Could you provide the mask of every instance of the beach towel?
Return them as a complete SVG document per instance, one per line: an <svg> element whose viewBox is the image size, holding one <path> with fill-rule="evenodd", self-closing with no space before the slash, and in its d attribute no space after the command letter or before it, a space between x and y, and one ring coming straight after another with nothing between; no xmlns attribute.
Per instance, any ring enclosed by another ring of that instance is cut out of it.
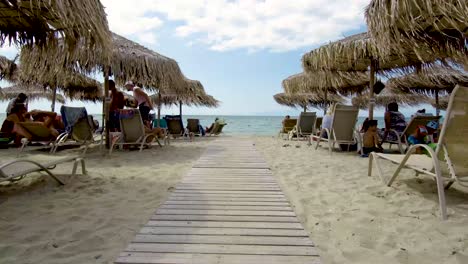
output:
<svg viewBox="0 0 468 264"><path fill-rule="evenodd" d="M87 118L87 113L86 108L82 107L72 107L62 106L60 110L62 117L63 122L65 127L65 131L69 133L71 132L74 125L80 120L84 118Z"/></svg>

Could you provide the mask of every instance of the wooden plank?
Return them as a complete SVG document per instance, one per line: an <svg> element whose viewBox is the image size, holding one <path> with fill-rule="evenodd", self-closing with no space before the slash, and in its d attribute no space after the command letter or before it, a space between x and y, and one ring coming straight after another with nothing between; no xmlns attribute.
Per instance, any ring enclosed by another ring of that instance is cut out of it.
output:
<svg viewBox="0 0 468 264"><path fill-rule="evenodd" d="M280 191L254 191L244 190L246 191L238 190L200 190L196 191L184 190L176 190L172 193L178 194L185 193L206 194L230 194L242 196L245 195L252 195L256 196L271 195L284 196L284 194Z"/></svg>
<svg viewBox="0 0 468 264"><path fill-rule="evenodd" d="M295 216L294 212L290 211L259 211L237 210L199 210L177 209L158 209L156 214L177 215L210 215L227 216L231 215L232 216Z"/></svg>
<svg viewBox="0 0 468 264"><path fill-rule="evenodd" d="M302 227L301 223L295 223L277 222L279 223L271 222L227 222L205 221L168 221L160 220L156 221L150 220L144 227L151 227L155 226L160 227L195 227L202 228L202 230L209 228L242 228L240 229L245 230L278 229L284 229L288 230L297 229L301 230L301 232L305 232Z"/></svg>
<svg viewBox="0 0 468 264"><path fill-rule="evenodd" d="M164 203L164 205L205 205L226 206L278 206L283 207L290 206L288 202L270 202L246 201L248 202L240 201L173 201L169 200Z"/></svg>
<svg viewBox="0 0 468 264"><path fill-rule="evenodd" d="M283 216L249 216L227 215L176 215L170 214L171 215L158 214L151 216L151 220L158 220L181 221L220 221L227 222L225 221L244 222L279 222L298 223L297 217Z"/></svg>
<svg viewBox="0 0 468 264"><path fill-rule="evenodd" d="M191 253L214 254L245 254L268 255L279 255L308 256L318 256L317 252L315 248L310 246L278 246L246 245L220 245L198 244L163 244L141 243L132 243L127 247L126 251L132 252L143 252L166 253Z"/></svg>
<svg viewBox="0 0 468 264"><path fill-rule="evenodd" d="M265 228L261 229L253 228L216 228L184 227L151 227L147 225L138 232L140 234L163 235L215 235L222 236L226 235L249 236L266 236L289 237L307 237L308 239L308 234L304 230L298 229L269 229ZM264 225L267 223L263 223Z"/></svg>
<svg viewBox="0 0 468 264"><path fill-rule="evenodd" d="M129 264L134 263L143 264L286 264L321 264L319 256L288 256L266 255L246 255L224 254L201 254L179 253L155 253L133 252L122 252L115 263L118 264Z"/></svg>
<svg viewBox="0 0 468 264"><path fill-rule="evenodd" d="M268 245L275 246L273 245L290 246L314 246L308 237L286 237L264 236L245 236L223 235L192 235L194 234L186 235L157 235L137 234L132 243L160 243L183 244L195 244L218 245Z"/></svg>
<svg viewBox="0 0 468 264"><path fill-rule="evenodd" d="M186 196L195 197L211 197L215 198L219 197L226 198L276 198L285 199L285 198L284 194L278 193L280 194L253 194L249 193L245 194L233 193L208 193L199 191L197 192L173 192L170 197L188 197Z"/></svg>
<svg viewBox="0 0 468 264"><path fill-rule="evenodd" d="M229 206L224 205L218 206L220 205L181 205L167 204L164 204L158 208L165 209L182 209L205 210L257 210L280 211L292 211L291 207L287 206L264 206L266 205L258 206L259 205L253 206L243 206L227 205Z"/></svg>
<svg viewBox="0 0 468 264"><path fill-rule="evenodd" d="M220 185L224 184L225 185L237 184L252 185L275 186L279 186L276 182L272 181L261 181L254 179L244 179L246 180L240 179L189 179L185 179L180 183L183 184L205 184Z"/></svg>
<svg viewBox="0 0 468 264"><path fill-rule="evenodd" d="M274 186L257 185L251 186L247 185L221 185L195 184L180 184L176 186L176 190L198 190L207 191L211 190L238 191L281 191L280 187Z"/></svg>
<svg viewBox="0 0 468 264"><path fill-rule="evenodd" d="M197 195L199 196L189 195L171 195L169 200L167 201L211 201L216 202L220 201L237 202L287 202L287 200L283 197L273 196L275 197L267 197L263 196L259 197L251 197L253 196L248 197L226 196L219 196L221 195L212 196L202 195L204 196Z"/></svg>

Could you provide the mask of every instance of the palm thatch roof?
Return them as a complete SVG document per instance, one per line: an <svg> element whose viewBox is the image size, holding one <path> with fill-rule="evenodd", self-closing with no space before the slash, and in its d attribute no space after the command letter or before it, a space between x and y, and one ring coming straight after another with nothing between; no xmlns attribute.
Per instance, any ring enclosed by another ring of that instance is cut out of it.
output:
<svg viewBox="0 0 468 264"><path fill-rule="evenodd" d="M18 84L8 87L4 88L0 88L0 100L4 101L13 99L17 97L19 93L25 93L28 97L29 102L33 100L44 99L53 100L53 92L49 89L43 88L45 87L38 85L34 85ZM56 94L56 100L61 103L65 103L65 98L60 94Z"/></svg>
<svg viewBox="0 0 468 264"><path fill-rule="evenodd" d="M161 94L161 96L158 94L151 95L150 97L156 105L163 105L167 106L178 105L181 103L188 106L192 106L205 107L215 108L219 106L220 102L212 96L207 94L203 90L203 92L196 94L189 95L183 94L185 95L177 94Z"/></svg>
<svg viewBox="0 0 468 264"><path fill-rule="evenodd" d="M14 61L10 60L4 56L1 56L0 54L0 80L5 79L9 81L13 81L16 79L17 67L16 63Z"/></svg>
<svg viewBox="0 0 468 264"><path fill-rule="evenodd" d="M367 74L362 72L341 72L316 71L312 72L305 72L291 76L284 80L283 79L282 85L286 93L294 94L295 93L315 93L319 91L328 91L334 93L338 92L343 95L348 95L354 93L360 93L368 87L369 83L369 78Z"/></svg>
<svg viewBox="0 0 468 264"><path fill-rule="evenodd" d="M438 68L424 69L418 73L413 73L402 76L389 79L387 83L387 88L394 90L399 90L405 92L412 92L422 94L433 95L435 92L450 93L457 84L468 85L468 74L459 70L443 68L444 67L436 67Z"/></svg>
<svg viewBox="0 0 468 264"><path fill-rule="evenodd" d="M290 107L296 107L300 108L309 107L321 109L327 108L330 105L337 103L344 103L344 98L336 94L327 94L327 96L323 93L299 93L293 94L283 93L279 93L273 96L274 99L278 104Z"/></svg>
<svg viewBox="0 0 468 264"><path fill-rule="evenodd" d="M7 41L21 45L28 44L37 44L41 46L47 45L49 47L55 45L59 38L63 40L69 51L73 50L77 43L79 41L88 48L91 53L96 48L108 50L110 46L108 25L104 8L99 0L50 0L46 1L32 0L27 1L15 0L5 0L0 2L0 47Z"/></svg>
<svg viewBox="0 0 468 264"><path fill-rule="evenodd" d="M144 87L151 90L158 90L164 92L173 92L177 89L185 89L185 79L176 61L153 51L135 42L129 40L112 32L112 54L110 60L102 53L102 50L95 50L91 56L79 59L67 56L61 52L63 48L48 49L45 57L43 52L38 52L37 47L33 48L23 48L20 59L24 74L39 83L52 78L61 78L61 73L68 67L76 71L76 62L84 69L88 72L95 70L95 66L99 65L102 71L105 67L110 66L111 71L117 84L122 85L129 80L140 84ZM48 66L51 63L62 66L59 70L55 69ZM85 46L79 46L80 50L86 48ZM39 68L40 74L37 73Z"/></svg>
<svg viewBox="0 0 468 264"><path fill-rule="evenodd" d="M410 93L406 93L395 91L390 90L386 88L379 94L374 96L375 101L374 105L378 107L386 107L390 103L395 102L402 106L416 106L424 103L428 103L429 98L425 96L418 95ZM363 110L368 109L370 100L368 92L363 94L352 98L352 105L356 106Z"/></svg>
<svg viewBox="0 0 468 264"><path fill-rule="evenodd" d="M380 70L391 70L397 68L410 67L418 67L423 64L429 64L440 58L427 50L420 50L417 54L413 52L407 52L404 57L399 54L394 54L384 55L376 45L373 39L372 39L367 32L353 35L320 47L303 55L302 60L303 68L308 72L312 72L321 70L338 71L367 71L373 59L377 60L377 68Z"/></svg>
<svg viewBox="0 0 468 264"><path fill-rule="evenodd" d="M448 108L448 105L450 97L448 96L443 96L438 99L438 104L434 98L431 98L429 101L429 102L433 107L438 109L445 110Z"/></svg>
<svg viewBox="0 0 468 264"><path fill-rule="evenodd" d="M372 0L366 10L366 15L369 31L379 47L388 53L391 49L403 54L410 50L416 52L422 49L427 49L437 54L453 56L460 52L466 56L467 49L466 43L468 36L468 2L457 0Z"/></svg>

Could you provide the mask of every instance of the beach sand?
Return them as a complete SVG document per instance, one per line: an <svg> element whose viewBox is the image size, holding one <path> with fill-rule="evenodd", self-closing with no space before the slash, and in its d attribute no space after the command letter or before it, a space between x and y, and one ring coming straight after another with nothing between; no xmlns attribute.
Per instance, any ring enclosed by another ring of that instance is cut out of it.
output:
<svg viewBox="0 0 468 264"><path fill-rule="evenodd" d="M162 148L154 147L140 153L136 151L114 151L111 157L102 155L98 150L91 150L86 159L88 175L65 179L69 182L61 188L47 176L32 176L8 186L0 185L0 263L112 263L118 255L134 237L136 232L146 223L159 205L165 201L171 190L188 171L202 153L210 139L204 139L190 142L180 140ZM56 167L57 173L69 173L72 167L71 163ZM0 159L17 155L15 150L0 150ZM59 152L60 155L68 152L68 150Z"/></svg>
<svg viewBox="0 0 468 264"><path fill-rule="evenodd" d="M256 138L257 149L264 155L274 174L293 206L298 216L318 248L324 263L468 263L468 191L456 184L446 192L449 221L441 221L439 215L438 200L435 181L426 176L414 177L414 172L406 169L391 187L386 187L375 174L372 178L367 176L368 158L362 158L354 153L345 153L335 152L331 157L325 148L314 149L303 142L279 140L271 137ZM391 174L397 166L385 162L385 171Z"/></svg>
<svg viewBox="0 0 468 264"><path fill-rule="evenodd" d="M315 150L304 142L278 140L271 137L255 137L255 142L258 150L264 155L274 174L312 239L316 243L324 263L468 263L468 191L455 186L447 192L449 221L440 221L435 183L432 179L425 177L415 178L410 171L405 171L392 187L385 187L376 176L371 178L367 176L367 158L361 158L353 153L334 153L331 157L325 149ZM103 155L97 150L92 150L87 156L88 175L68 179L67 186L60 187L46 176L34 176L6 186L0 184L0 263L112 263L159 206L167 197L172 189L188 171L204 150L210 139L205 139L192 142L180 141L162 149L154 148L139 153L135 151L115 151L111 157ZM0 150L0 159L17 154L14 150ZM70 163L57 168L57 172L68 172L71 168ZM388 172L396 168L388 163ZM59 154L65 154L70 151L63 151Z"/></svg>

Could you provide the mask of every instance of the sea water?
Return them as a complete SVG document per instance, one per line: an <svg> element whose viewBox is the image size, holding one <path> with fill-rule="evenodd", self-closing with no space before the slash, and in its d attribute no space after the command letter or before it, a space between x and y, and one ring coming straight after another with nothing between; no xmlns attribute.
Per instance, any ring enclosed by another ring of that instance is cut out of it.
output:
<svg viewBox="0 0 468 264"><path fill-rule="evenodd" d="M190 118L199 119L202 126L205 127L209 127L214 121L216 117L217 117L223 120L228 124L223 129L223 133L230 135L248 135L271 136L276 135L280 130L284 116L222 116L200 115L184 115L183 118L184 125L186 124L186 120ZM375 117L378 122L378 127L383 127L384 125L383 117ZM92 114L95 119L101 124L102 120L102 114ZM0 113L0 125L5 118L5 113ZM359 117L358 124L362 124L365 118L366 117ZM290 118L298 118L292 116Z"/></svg>

